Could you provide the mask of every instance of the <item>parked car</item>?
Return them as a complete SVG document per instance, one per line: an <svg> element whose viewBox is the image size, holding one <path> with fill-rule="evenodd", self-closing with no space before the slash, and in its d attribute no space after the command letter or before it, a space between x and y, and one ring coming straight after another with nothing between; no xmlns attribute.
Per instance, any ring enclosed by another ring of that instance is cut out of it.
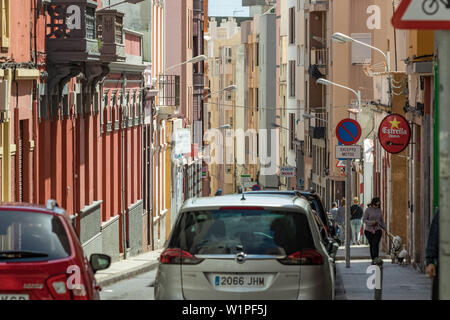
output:
<svg viewBox="0 0 450 320"><path fill-rule="evenodd" d="M289 197L270 194L262 196L246 193L217 197L189 199L184 203L160 258L155 284L155 299L222 299L226 300L239 299L257 300L288 299L334 299L335 283L333 268L333 261L322 240L315 216L308 201L303 197Z"/></svg>
<svg viewBox="0 0 450 320"><path fill-rule="evenodd" d="M316 218L316 222L318 227L324 244L327 248L329 253L333 260L333 267L335 275L336 271L335 261L338 249L341 244L340 240L338 238L333 225L325 211L322 201L320 197L317 193L313 192L300 191L296 190L261 190L263 191L250 192L246 192L246 194L258 195L262 196L269 195L273 195L293 197L303 197L308 200L309 203Z"/></svg>
<svg viewBox="0 0 450 320"><path fill-rule="evenodd" d="M101 254L92 254L88 262L76 233L72 226L69 215L62 209L57 206L55 200L49 200L46 206L19 203L15 204L0 204L0 300L84 300L99 299L100 288L96 283L94 273L109 267L111 260L109 256Z"/></svg>

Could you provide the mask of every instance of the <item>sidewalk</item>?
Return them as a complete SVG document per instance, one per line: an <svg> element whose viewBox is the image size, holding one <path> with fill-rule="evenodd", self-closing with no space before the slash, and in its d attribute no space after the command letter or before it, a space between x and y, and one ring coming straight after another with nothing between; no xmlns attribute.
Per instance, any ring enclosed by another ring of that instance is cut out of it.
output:
<svg viewBox="0 0 450 320"><path fill-rule="evenodd" d="M367 274L367 268L371 265L371 261L368 246L351 246L350 252L351 254L350 268L346 268L345 257L345 247L340 247L336 261L337 276L336 283L336 300L374 300L374 290L367 289L367 282L372 273ZM389 256L380 251L380 255L383 259L383 272L382 295L382 300L430 300L431 296L431 281L426 275L419 272L410 266L401 266L397 264L392 264Z"/></svg>
<svg viewBox="0 0 450 320"><path fill-rule="evenodd" d="M102 287L110 286L111 285L122 280L141 274L152 270L156 268L158 263L158 259L163 249L152 251L124 260L112 263L110 267L106 270L98 271L95 275L98 284Z"/></svg>

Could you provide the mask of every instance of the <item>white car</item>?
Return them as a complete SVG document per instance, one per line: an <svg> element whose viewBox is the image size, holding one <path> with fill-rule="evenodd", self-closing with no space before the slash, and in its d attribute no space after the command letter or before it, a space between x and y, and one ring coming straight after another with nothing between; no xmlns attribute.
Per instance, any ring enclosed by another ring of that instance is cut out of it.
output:
<svg viewBox="0 0 450 320"><path fill-rule="evenodd" d="M272 195L256 195L246 193L226 196L190 199L182 206L177 220L160 258L155 285L155 299L218 300L258 300L335 299L335 283L332 258L322 239L309 202L303 197L291 197Z"/></svg>

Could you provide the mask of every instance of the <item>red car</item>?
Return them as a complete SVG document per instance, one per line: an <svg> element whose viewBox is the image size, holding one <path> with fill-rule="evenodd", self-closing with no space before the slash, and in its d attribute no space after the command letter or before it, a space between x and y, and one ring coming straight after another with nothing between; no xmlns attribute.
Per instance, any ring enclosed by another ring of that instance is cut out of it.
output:
<svg viewBox="0 0 450 320"><path fill-rule="evenodd" d="M110 256L100 254L92 254L88 262L76 233L72 226L70 217L65 211L57 206L55 200L49 200L46 207L29 204L0 204L0 300L84 300L99 299L100 288L97 284L94 275L96 271L108 268L111 262Z"/></svg>

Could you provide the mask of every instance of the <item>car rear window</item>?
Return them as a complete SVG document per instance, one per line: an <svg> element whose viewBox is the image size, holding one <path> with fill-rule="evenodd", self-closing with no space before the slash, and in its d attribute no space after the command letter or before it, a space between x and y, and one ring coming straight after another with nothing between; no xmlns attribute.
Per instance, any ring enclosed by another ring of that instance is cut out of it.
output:
<svg viewBox="0 0 450 320"><path fill-rule="evenodd" d="M307 219L304 214L269 210L253 210L232 209L228 210L198 211L183 213L169 245L174 248L179 248L192 254L234 254L243 250L247 254L270 255L289 255L303 249L314 248L314 244Z"/></svg>
<svg viewBox="0 0 450 320"><path fill-rule="evenodd" d="M46 256L36 257L22 256L18 255L15 259L1 259L0 262L19 262L42 261L61 259L70 256L70 246L64 226L58 217L48 214L32 212L10 211L0 211L0 253L5 254L9 252L14 252L41 253Z"/></svg>

